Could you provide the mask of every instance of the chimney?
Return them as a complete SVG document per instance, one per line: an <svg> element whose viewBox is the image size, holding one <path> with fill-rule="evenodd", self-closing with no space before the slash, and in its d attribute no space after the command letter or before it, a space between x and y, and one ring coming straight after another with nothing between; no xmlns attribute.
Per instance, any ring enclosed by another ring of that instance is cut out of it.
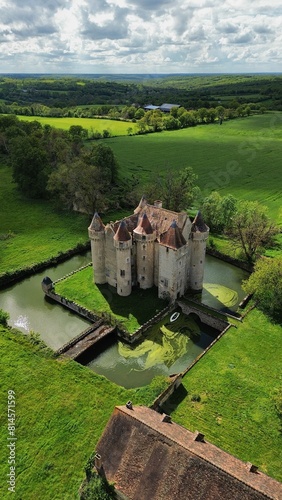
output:
<svg viewBox="0 0 282 500"><path fill-rule="evenodd" d="M166 422L171 423L172 419L171 420L171 416L168 415L163 413L161 416L162 417L161 420L162 422Z"/></svg>
<svg viewBox="0 0 282 500"><path fill-rule="evenodd" d="M102 466L102 462L101 455L97 453L96 452L94 459L94 464L95 468L99 471L100 470Z"/></svg>
<svg viewBox="0 0 282 500"><path fill-rule="evenodd" d="M194 437L195 435L194 440L200 442L204 442L204 434L201 433L197 431L195 431L194 435Z"/></svg>
<svg viewBox="0 0 282 500"><path fill-rule="evenodd" d="M133 405L131 401L128 401L126 404L126 408L130 409L131 411L133 409Z"/></svg>
<svg viewBox="0 0 282 500"><path fill-rule="evenodd" d="M249 470L249 472L256 473L258 472L258 466L255 465L249 462L247 462L247 466Z"/></svg>
<svg viewBox="0 0 282 500"><path fill-rule="evenodd" d="M154 207L157 208L162 208L162 201L160 200L155 200L154 203Z"/></svg>

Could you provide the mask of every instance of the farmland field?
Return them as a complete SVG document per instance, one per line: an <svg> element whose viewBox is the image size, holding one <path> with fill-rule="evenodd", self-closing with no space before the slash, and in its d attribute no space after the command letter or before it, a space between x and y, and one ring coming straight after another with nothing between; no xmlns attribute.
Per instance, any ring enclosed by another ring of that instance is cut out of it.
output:
<svg viewBox="0 0 282 500"><path fill-rule="evenodd" d="M197 430L204 433L207 440L245 461L249 461L257 465L259 469L281 481L282 477L281 469L282 449L281 421L276 406L276 398L281 385L282 359L277 354L280 350L282 327L278 325L272 325L260 311L253 310L236 329L232 327L209 352L184 376L182 389L171 398L169 406L165 407L163 411L171 413L173 420L193 431Z"/></svg>
<svg viewBox="0 0 282 500"><path fill-rule="evenodd" d="M119 162L123 175L130 178L133 173L140 179L140 183L145 190L155 174L163 174L167 171L172 169L177 173L181 169L190 165L198 175L198 182L205 196L214 189L223 194L231 193L239 199L256 200L269 207L269 215L281 224L282 220L281 197L281 166L282 144L282 113L268 113L263 115L258 115L224 122L221 126L217 124L207 125L200 125L194 128L123 138L115 138L108 140L107 144L113 148Z"/></svg>
<svg viewBox="0 0 282 500"><path fill-rule="evenodd" d="M123 136L128 134L128 128L132 127L133 131L137 131L138 128L136 123L115 120L88 118L80 118L66 117L60 118L50 117L28 116L23 116L19 115L18 118L25 121L33 121L35 120L39 122L43 125L49 124L51 126L65 130L69 130L70 127L74 125L83 127L89 131L99 132L101 133L105 130L109 130L112 136Z"/></svg>

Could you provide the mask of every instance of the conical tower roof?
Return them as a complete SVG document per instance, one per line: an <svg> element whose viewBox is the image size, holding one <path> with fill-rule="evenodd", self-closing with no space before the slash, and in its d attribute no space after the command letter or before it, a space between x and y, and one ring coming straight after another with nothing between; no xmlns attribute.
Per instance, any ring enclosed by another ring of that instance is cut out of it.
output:
<svg viewBox="0 0 282 500"><path fill-rule="evenodd" d="M131 240L131 236L127 228L125 221L123 219L120 224L115 234L114 239L116 241L127 241Z"/></svg>
<svg viewBox="0 0 282 500"><path fill-rule="evenodd" d="M143 195L140 200L139 204L134 211L134 214L136 214L140 212L145 206L147 204L147 200L145 196L146 195Z"/></svg>
<svg viewBox="0 0 282 500"><path fill-rule="evenodd" d="M210 231L209 230L209 228L205 223L203 219L202 215L200 211L198 211L194 219L193 224L192 222L191 232L197 232L197 231L202 233Z"/></svg>
<svg viewBox="0 0 282 500"><path fill-rule="evenodd" d="M146 214L145 212L141 217L138 225L133 232L144 235L153 234L153 229L149 220Z"/></svg>
<svg viewBox="0 0 282 500"><path fill-rule="evenodd" d="M186 241L180 230L177 225L176 221L174 220L167 231L163 234L161 235L160 239L160 243L165 246L167 246L174 249L178 249L185 245Z"/></svg>
<svg viewBox="0 0 282 500"><path fill-rule="evenodd" d="M89 230L99 231L103 231L105 227L100 217L96 211L91 222L90 227L89 225Z"/></svg>

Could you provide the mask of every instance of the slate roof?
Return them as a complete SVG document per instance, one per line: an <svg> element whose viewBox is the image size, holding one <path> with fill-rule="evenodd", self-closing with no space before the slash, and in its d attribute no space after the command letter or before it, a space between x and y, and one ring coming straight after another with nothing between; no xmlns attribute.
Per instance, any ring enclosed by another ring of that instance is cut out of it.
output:
<svg viewBox="0 0 282 500"><path fill-rule="evenodd" d="M103 231L105 227L100 217L96 211L95 213L92 220L90 225L89 228L91 230L99 231Z"/></svg>
<svg viewBox="0 0 282 500"><path fill-rule="evenodd" d="M131 240L131 236L127 228L126 222L123 219L120 223L118 228L114 236L114 240L118 241L123 242Z"/></svg>
<svg viewBox="0 0 282 500"><path fill-rule="evenodd" d="M202 215L200 211L198 211L198 212L196 215L192 224L191 231L194 232L198 231L199 232L205 232L209 231L209 229L207 225L205 223L203 219Z"/></svg>
<svg viewBox="0 0 282 500"><path fill-rule="evenodd" d="M138 225L134 231L135 233L147 235L148 234L153 234L153 229L149 220L146 213L144 213L141 217Z"/></svg>
<svg viewBox="0 0 282 500"><path fill-rule="evenodd" d="M250 465L243 462L204 440L204 436L198 433L193 433L172 422L165 421L162 415L146 407L140 406L133 406L131 410L125 406L116 407L97 446L97 451L101 456L104 471L108 480L115 482L115 488L131 500L263 500L267 499L278 500L282 498L282 484L260 472L251 472Z"/></svg>
<svg viewBox="0 0 282 500"><path fill-rule="evenodd" d="M178 227L176 221L174 220L167 231L163 234L160 237L160 244L164 245L173 249L178 249L185 245L186 241Z"/></svg>

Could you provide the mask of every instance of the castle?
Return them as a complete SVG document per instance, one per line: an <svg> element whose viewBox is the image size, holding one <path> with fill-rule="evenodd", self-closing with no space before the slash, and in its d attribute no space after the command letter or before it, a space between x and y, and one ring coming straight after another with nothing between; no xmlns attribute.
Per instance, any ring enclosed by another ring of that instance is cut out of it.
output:
<svg viewBox="0 0 282 500"><path fill-rule="evenodd" d="M146 199L143 197L132 215L120 221L104 225L99 215L96 212L88 229L91 245L94 276L94 281L98 284L107 283L117 289L117 293L122 296L130 296L133 286L138 286L142 289L150 288L154 285L158 287L158 297L167 298L173 301L182 296L187 290L198 291L202 290L203 282L206 243L209 233L209 229L204 222L199 211L192 223L186 212L176 212L164 209L161 201L155 201L153 205L148 204Z"/></svg>

